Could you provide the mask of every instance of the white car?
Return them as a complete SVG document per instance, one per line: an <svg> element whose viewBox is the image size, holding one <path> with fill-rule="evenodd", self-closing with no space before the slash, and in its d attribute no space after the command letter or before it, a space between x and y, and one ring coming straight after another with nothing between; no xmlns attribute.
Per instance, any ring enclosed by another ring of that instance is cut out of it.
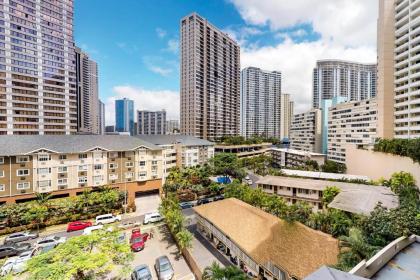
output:
<svg viewBox="0 0 420 280"><path fill-rule="evenodd" d="M103 228L103 225L96 225L94 226L88 227L83 230L83 235L89 235L94 231L99 230Z"/></svg>
<svg viewBox="0 0 420 280"><path fill-rule="evenodd" d="M48 236L50 237L46 237L39 239L36 243L36 247L41 247L54 246L54 247L60 244L65 243L66 239L66 237Z"/></svg>
<svg viewBox="0 0 420 280"><path fill-rule="evenodd" d="M163 220L163 217L157 212L152 212L154 213L149 213L145 214L144 220L143 223L144 224L159 222Z"/></svg>
<svg viewBox="0 0 420 280"><path fill-rule="evenodd" d="M12 257L6 260L6 261L1 268L0 276L5 276L10 273L11 273L15 274L20 273L26 270L26 262L30 259L31 259L34 254L35 250L30 250L24 252L18 256Z"/></svg>
<svg viewBox="0 0 420 280"><path fill-rule="evenodd" d="M100 215L96 217L95 221L95 225L100 225L113 223L119 221L121 221L121 217L120 215L116 215L116 216L112 214L103 214L105 215Z"/></svg>

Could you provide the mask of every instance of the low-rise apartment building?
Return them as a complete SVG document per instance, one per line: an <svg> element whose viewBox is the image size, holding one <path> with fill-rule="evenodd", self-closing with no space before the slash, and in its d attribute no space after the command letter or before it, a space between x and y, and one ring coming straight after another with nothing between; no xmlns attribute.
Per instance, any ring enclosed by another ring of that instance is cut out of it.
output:
<svg viewBox="0 0 420 280"><path fill-rule="evenodd" d="M375 142L377 127L377 112L378 114L376 98L367 100L346 103L342 103L332 107L329 109L328 126L328 159L341 163L345 163L346 159L346 146L349 144L354 144L358 146L372 144Z"/></svg>
<svg viewBox="0 0 420 280"><path fill-rule="evenodd" d="M163 148L163 162L164 178L169 174L170 169L176 166L181 167L190 167L205 164L208 160L214 156L215 149L214 148L214 143L196 137L185 135L177 135L175 134L171 135L137 135L138 138Z"/></svg>
<svg viewBox="0 0 420 280"><path fill-rule="evenodd" d="M264 154L268 152L270 147L272 147L272 143L263 143L259 144L251 144L235 145L217 144L215 147L215 153L232 153L236 154L238 158L250 157L257 156Z"/></svg>
<svg viewBox="0 0 420 280"><path fill-rule="evenodd" d="M353 213L364 214L368 215L375 207L379 203L388 208L394 208L399 206L398 198L389 188L381 186L375 186L327 180L301 178L281 176L266 176L257 181L258 187L267 193L276 195L283 198L288 204L293 204L299 201L308 203L312 206L314 211L318 210L323 208L322 197L323 199L323 191L328 187L338 187L341 191L328 206L334 208Z"/></svg>
<svg viewBox="0 0 420 280"><path fill-rule="evenodd" d="M294 115L291 123L290 134L290 147L293 149L312 152L321 153L322 147L322 114L321 110L317 109L313 109L304 113Z"/></svg>
<svg viewBox="0 0 420 280"><path fill-rule="evenodd" d="M117 135L55 135L47 136L42 135L26 136L13 135L0 137L0 202L21 202L33 198L36 193L51 193L55 196L71 196L82 192L87 189L103 186L109 186L121 189L128 192L128 203L134 201L135 194L139 192L160 190L163 173L163 162L162 149L155 145L134 137Z"/></svg>
<svg viewBox="0 0 420 280"><path fill-rule="evenodd" d="M271 148L269 151L273 159L274 164L280 167L296 167L305 166L307 161L316 161L319 166L323 165L325 162L326 155L318 153L285 148Z"/></svg>
<svg viewBox="0 0 420 280"><path fill-rule="evenodd" d="M207 204L194 207L196 214L198 232L214 246L218 247L220 251L235 260L240 268L245 269L259 279L278 280L302 279L324 265L331 265L336 264L339 252L338 245L338 240L327 234L309 228L298 222L289 223L259 209L234 198L230 198Z"/></svg>

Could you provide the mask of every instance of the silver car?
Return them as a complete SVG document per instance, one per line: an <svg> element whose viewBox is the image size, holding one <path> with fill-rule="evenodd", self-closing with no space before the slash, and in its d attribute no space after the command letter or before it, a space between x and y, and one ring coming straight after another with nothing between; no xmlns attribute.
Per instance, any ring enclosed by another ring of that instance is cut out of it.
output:
<svg viewBox="0 0 420 280"><path fill-rule="evenodd" d="M131 275L131 279L134 280L152 280L152 276L150 271L147 265L144 264L136 267Z"/></svg>
<svg viewBox="0 0 420 280"><path fill-rule="evenodd" d="M167 256L162 256L158 258L157 258L155 262L155 269L157 273L158 277L159 280L169 280L173 278L174 274L174 270Z"/></svg>
<svg viewBox="0 0 420 280"><path fill-rule="evenodd" d="M45 237L37 241L36 244L37 247L43 247L54 246L54 247L60 244L65 243L66 239L66 237L48 236L50 237Z"/></svg>
<svg viewBox="0 0 420 280"><path fill-rule="evenodd" d="M36 233L24 232L20 232L18 233L14 233L10 235L5 238L4 243L5 245L18 243L20 242L27 241L31 239L34 239L38 237L38 234Z"/></svg>

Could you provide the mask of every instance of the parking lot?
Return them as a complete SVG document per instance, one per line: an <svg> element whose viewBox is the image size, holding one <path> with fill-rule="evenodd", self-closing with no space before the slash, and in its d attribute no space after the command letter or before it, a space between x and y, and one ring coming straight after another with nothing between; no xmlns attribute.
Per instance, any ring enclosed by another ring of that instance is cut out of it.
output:
<svg viewBox="0 0 420 280"><path fill-rule="evenodd" d="M160 203L161 201L159 194L146 194L148 195L143 195L138 197L137 196L135 200L136 208L136 214L140 216L150 212L157 211Z"/></svg>
<svg viewBox="0 0 420 280"><path fill-rule="evenodd" d="M162 225L153 227L154 237L146 242L145 249L135 254L135 258L132 266L137 266L141 264L147 264L152 272L154 279L158 279L154 267L154 263L157 258L163 255L169 256L168 257L173 266L175 273L173 280L179 280L181 279L186 280L191 279L195 279L191 271L184 258L183 258L166 226Z"/></svg>

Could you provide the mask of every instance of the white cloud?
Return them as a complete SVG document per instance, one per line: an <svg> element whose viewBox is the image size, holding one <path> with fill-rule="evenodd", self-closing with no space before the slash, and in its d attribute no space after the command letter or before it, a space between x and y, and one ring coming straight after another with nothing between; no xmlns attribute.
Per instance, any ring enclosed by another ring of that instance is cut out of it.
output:
<svg viewBox="0 0 420 280"><path fill-rule="evenodd" d="M295 104L295 112L303 112L310 109L312 97L312 71L316 64L316 60L323 59L331 59L329 58L348 60L371 63L376 61L376 49L371 47L357 47L347 48L342 46L329 44L321 41L296 43L287 36L283 42L275 46L269 46L258 48L241 48L241 65L243 68L249 66L255 66L267 70L277 70L282 72L282 91L291 94Z"/></svg>
<svg viewBox="0 0 420 280"><path fill-rule="evenodd" d="M173 70L169 68L165 68L157 66L150 65L148 68L149 68L149 70L155 73L163 76L167 76L172 73Z"/></svg>
<svg viewBox="0 0 420 280"><path fill-rule="evenodd" d="M248 43L247 40L250 37L260 35L264 33L263 31L255 27L247 26L241 27L239 28L231 26L221 30L225 33L229 35L228 36L237 42L242 46L246 45Z"/></svg>
<svg viewBox="0 0 420 280"><path fill-rule="evenodd" d="M167 35L167 34L166 30L163 29L158 27L158 28L155 29L156 32L158 37L162 39L163 38Z"/></svg>
<svg viewBox="0 0 420 280"><path fill-rule="evenodd" d="M167 44L167 48L165 50L173 53L176 54L178 53L179 45L179 41L175 39L170 39Z"/></svg>
<svg viewBox="0 0 420 280"><path fill-rule="evenodd" d="M320 33L324 41L329 41L347 46L352 46L367 45L374 46L376 43L376 23L378 12L378 0L292 0L230 0L236 7L245 21L250 24L259 25L269 25L272 30L276 30L306 23L311 24L315 32Z"/></svg>
<svg viewBox="0 0 420 280"><path fill-rule="evenodd" d="M160 110L165 109L167 112L167 119L179 119L179 93L175 91L165 90L148 90L127 85L125 86L117 86L113 88L114 95L106 99L106 124L111 125L115 124L115 100L125 97L134 100L134 104L135 110Z"/></svg>

